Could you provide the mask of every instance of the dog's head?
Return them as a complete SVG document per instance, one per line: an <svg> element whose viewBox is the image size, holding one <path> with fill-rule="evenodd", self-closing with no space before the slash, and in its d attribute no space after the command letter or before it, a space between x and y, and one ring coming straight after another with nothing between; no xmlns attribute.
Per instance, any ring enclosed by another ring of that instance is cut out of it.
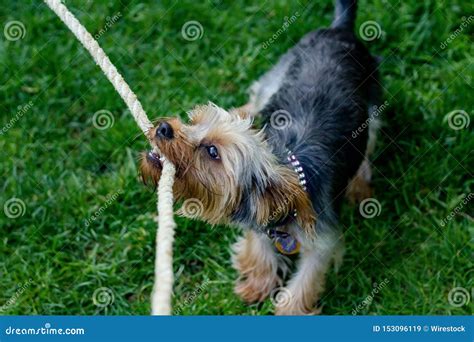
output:
<svg viewBox="0 0 474 342"><path fill-rule="evenodd" d="M278 161L265 141L263 132L252 128L252 120L236 111L229 112L212 104L197 107L189 113L190 124L185 124L176 118L163 120L150 130L150 137L162 153L176 168L176 180L174 186L175 197L185 201L180 213L189 216L198 217L212 224L223 223L234 223L246 225L266 226L283 218L297 211L297 222L306 230L310 230L314 224L314 212L307 193L300 186L297 174L285 164ZM141 168L142 178L147 181L151 180L156 186L160 176L162 166L159 155L155 152L143 153Z"/></svg>

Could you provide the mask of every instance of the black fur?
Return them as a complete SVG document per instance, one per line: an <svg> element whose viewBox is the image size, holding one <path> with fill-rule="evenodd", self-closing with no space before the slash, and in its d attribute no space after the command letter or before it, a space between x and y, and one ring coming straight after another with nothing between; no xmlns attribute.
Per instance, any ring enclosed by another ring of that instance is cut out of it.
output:
<svg viewBox="0 0 474 342"><path fill-rule="evenodd" d="M368 105L376 100L371 97L378 85L376 68L377 63L353 32L356 5L356 1L338 1L336 8L336 17L331 28L311 32L302 38L299 43L283 56L282 60L289 63L281 86L260 112L266 122L265 133L274 152L280 159L281 163L286 163L287 148L292 150L302 164L306 176L309 181L308 190L319 221L317 230L328 226L335 227L341 200L349 180L355 174L363 159L368 139L367 129L353 139L352 133L368 119ZM282 110L291 114L291 122L286 129L275 128L270 124L271 114ZM241 207L235 218L239 221L245 221L245 213L252 202L248 200Z"/></svg>
<svg viewBox="0 0 474 342"><path fill-rule="evenodd" d="M353 0L337 0L335 8L335 17L331 27L336 28L343 28L349 30L353 30L354 25L356 17L357 5L357 1Z"/></svg>

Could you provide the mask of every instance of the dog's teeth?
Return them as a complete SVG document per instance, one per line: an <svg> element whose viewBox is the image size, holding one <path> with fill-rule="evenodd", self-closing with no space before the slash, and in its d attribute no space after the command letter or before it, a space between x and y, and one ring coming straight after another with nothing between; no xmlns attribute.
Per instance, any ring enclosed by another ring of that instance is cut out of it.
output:
<svg viewBox="0 0 474 342"><path fill-rule="evenodd" d="M149 157L153 159L159 159L161 162L162 158L159 154L154 151L149 151L148 154Z"/></svg>

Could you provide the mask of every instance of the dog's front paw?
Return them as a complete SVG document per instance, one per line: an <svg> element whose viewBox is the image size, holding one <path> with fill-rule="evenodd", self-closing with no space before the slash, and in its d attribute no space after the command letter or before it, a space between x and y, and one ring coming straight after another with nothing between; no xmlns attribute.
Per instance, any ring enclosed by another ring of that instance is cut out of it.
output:
<svg viewBox="0 0 474 342"><path fill-rule="evenodd" d="M279 289L274 293L272 295L272 301L275 306L275 315L315 315L321 313L321 309L315 307L315 301L311 299L313 297L297 292L296 297L290 289L285 287Z"/></svg>
<svg viewBox="0 0 474 342"><path fill-rule="evenodd" d="M233 263L234 268L238 271L239 277L235 286L235 293L241 297L245 302L250 303L261 301L265 299L276 286L280 284L281 280L278 274L278 261L275 255L267 237L262 237L249 230L234 246Z"/></svg>
<svg viewBox="0 0 474 342"><path fill-rule="evenodd" d="M250 273L245 279L238 280L236 284L234 289L236 294L242 298L245 302L249 303L260 302L266 299L270 294L273 289L278 285L280 281L278 277L271 272L265 275L260 274L260 275Z"/></svg>
<svg viewBox="0 0 474 342"><path fill-rule="evenodd" d="M321 308L315 308L317 307L309 308L311 307L306 307L303 305L292 304L290 303L291 304L277 305L275 307L275 315L286 316L294 316L315 315L319 315L321 312Z"/></svg>

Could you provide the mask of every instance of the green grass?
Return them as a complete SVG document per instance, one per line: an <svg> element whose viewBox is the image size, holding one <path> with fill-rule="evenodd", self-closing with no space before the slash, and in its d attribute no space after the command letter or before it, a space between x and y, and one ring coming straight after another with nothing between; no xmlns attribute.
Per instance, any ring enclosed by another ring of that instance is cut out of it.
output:
<svg viewBox="0 0 474 342"><path fill-rule="evenodd" d="M156 195L140 183L137 174L137 156L147 145L126 107L84 49L42 1L24 2L9 0L0 5L0 30L8 21L19 20L26 26L25 38L11 42L0 34L0 127L5 127L21 107L32 101L32 107L0 137L0 202L2 209L8 199L19 198L26 204L23 216L11 219L0 210L0 307L14 297L4 314L149 314L153 277ZM328 275L327 290L321 300L324 314L349 314L372 292L374 283L389 282L358 314L472 314L474 299L459 308L448 304L448 293L455 286L473 290L473 201L466 203L444 227L440 224L473 189L473 123L461 130L450 129L445 114L457 109L465 110L473 120L473 81L474 69L473 21L442 50L440 46L474 10L468 1L374 1L361 1L357 25L374 19L384 30L380 38L367 43L374 54L384 57L381 70L388 105L374 160L375 197L381 204L381 215L371 219L361 217L357 206L344 205L341 219L347 247L343 268ZM121 13L121 17L98 41L138 95L150 117L183 114L196 104L212 101L225 108L246 102L246 88L306 32L331 23L332 1L202 1L67 1L68 6L94 35L106 26L106 18ZM233 293L234 272L231 267L229 247L241 232L229 227L209 227L202 223L179 219L175 249L175 308L182 304L181 314L272 314L271 303L246 306ZM180 34L184 22L197 19L205 29L202 39L187 42ZM92 123L93 113L104 109L114 113L114 127L98 131ZM93 304L93 292L103 286L113 291L114 302L104 308ZM260 47L281 27L284 18L297 12L298 19L265 50ZM85 222L101 207L106 209L88 226ZM31 279L18 296L19 286ZM114 194L118 198L105 205Z"/></svg>

